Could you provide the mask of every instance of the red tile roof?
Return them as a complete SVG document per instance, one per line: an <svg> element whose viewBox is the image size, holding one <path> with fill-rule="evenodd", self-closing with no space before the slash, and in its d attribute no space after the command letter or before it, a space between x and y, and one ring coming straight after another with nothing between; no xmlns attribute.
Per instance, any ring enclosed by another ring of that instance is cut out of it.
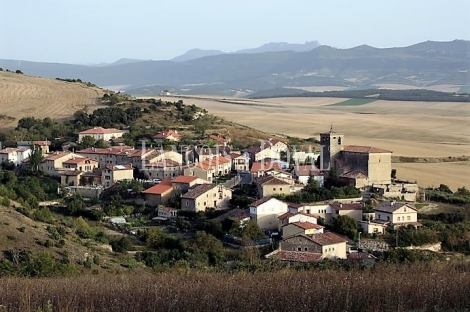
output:
<svg viewBox="0 0 470 312"><path fill-rule="evenodd" d="M80 157L76 158L74 158L64 161L63 164L78 164L82 163L86 161L90 161L88 162L93 163L97 164L98 162L96 160L85 157L84 158Z"/></svg>
<svg viewBox="0 0 470 312"><path fill-rule="evenodd" d="M283 220L284 220L291 217L295 215L295 213L287 212L283 214L278 217L278 219Z"/></svg>
<svg viewBox="0 0 470 312"><path fill-rule="evenodd" d="M262 186L265 185L290 185L289 183L283 180L271 175L267 175L269 176L263 176L256 179L255 178L255 183Z"/></svg>
<svg viewBox="0 0 470 312"><path fill-rule="evenodd" d="M43 161L53 161L59 159L68 155L72 156L72 152L56 152L52 154L48 154L44 155Z"/></svg>
<svg viewBox="0 0 470 312"><path fill-rule="evenodd" d="M188 184L197 180L199 178L192 176L187 176L181 175L176 177L170 182L175 183L188 183Z"/></svg>
<svg viewBox="0 0 470 312"><path fill-rule="evenodd" d="M202 195L203 194L216 187L217 187L217 185L211 184L200 184L191 189L180 198L189 199L195 199Z"/></svg>
<svg viewBox="0 0 470 312"><path fill-rule="evenodd" d="M391 151L383 149L367 146L348 145L344 147L343 151L347 152L362 153L368 154L373 153L392 153Z"/></svg>
<svg viewBox="0 0 470 312"><path fill-rule="evenodd" d="M323 229L324 227L320 225L309 222L294 222L292 224L305 230L312 229Z"/></svg>
<svg viewBox="0 0 470 312"><path fill-rule="evenodd" d="M180 165L181 164L177 162L170 159L164 159L164 160L156 162L149 163L145 165L145 167L150 168L157 167L155 168L173 167L179 167Z"/></svg>
<svg viewBox="0 0 470 312"><path fill-rule="evenodd" d="M251 168L250 172L252 173L263 172L273 169L282 170L281 164L278 162L254 162Z"/></svg>
<svg viewBox="0 0 470 312"><path fill-rule="evenodd" d="M90 129L80 132L79 131L79 135L96 134L108 134L119 133L123 133L126 131L116 129L114 128L109 128L97 127L92 128L94 129Z"/></svg>
<svg viewBox="0 0 470 312"><path fill-rule="evenodd" d="M308 235L304 235L314 242L322 246L326 246L331 245L347 242L347 240L332 232L328 232L324 233L314 234Z"/></svg>
<svg viewBox="0 0 470 312"><path fill-rule="evenodd" d="M254 202L249 206L252 207L257 207L272 199L276 200L278 200L272 197L264 197Z"/></svg>
<svg viewBox="0 0 470 312"><path fill-rule="evenodd" d="M298 166L294 166L294 169L299 176L309 176L311 175L315 176L319 175L323 175L323 173L314 165L300 165Z"/></svg>
<svg viewBox="0 0 470 312"><path fill-rule="evenodd" d="M168 185L162 181L162 183L158 184L155 185L143 191L144 194L149 194L160 195L164 194L173 190L173 188L170 183L170 185Z"/></svg>
<svg viewBox="0 0 470 312"><path fill-rule="evenodd" d="M181 136L176 130L167 130L169 131L165 131L161 132L154 136L155 139L166 139L171 136L178 139L182 137Z"/></svg>
<svg viewBox="0 0 470 312"><path fill-rule="evenodd" d="M78 151L77 152L77 153L82 154L108 154L115 155L122 154L127 152L131 153L130 152L134 150L134 148L129 146L113 146L115 147L103 148L93 148L95 147L88 148Z"/></svg>

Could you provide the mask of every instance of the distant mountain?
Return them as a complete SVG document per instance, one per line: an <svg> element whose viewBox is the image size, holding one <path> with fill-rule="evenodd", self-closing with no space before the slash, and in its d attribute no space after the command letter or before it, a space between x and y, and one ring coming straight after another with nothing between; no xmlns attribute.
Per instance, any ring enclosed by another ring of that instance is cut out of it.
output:
<svg viewBox="0 0 470 312"><path fill-rule="evenodd" d="M265 90L284 88L294 88L311 90L317 88L340 90L345 89L359 89L398 85L407 88L429 88L442 85L470 86L470 41L456 40L449 42L425 42L407 47L380 49L365 45L349 49L339 49L326 46L320 46L312 50L301 52L289 51L262 53L228 53L209 56L177 62L173 61L144 61L101 67L48 63L41 63L11 60L0 60L0 67L14 71L18 69L26 74L54 78L79 78L83 81L88 81L104 87L111 86L119 86L119 90L132 90L132 93L158 93L160 87L178 93L195 94L246 95Z"/></svg>
<svg viewBox="0 0 470 312"><path fill-rule="evenodd" d="M283 42L274 42L268 43L256 48L248 49L244 49L236 51L235 53L255 53L276 52L287 51L304 52L309 51L316 48L321 45L316 41L308 41L303 44L294 44Z"/></svg>
<svg viewBox="0 0 470 312"><path fill-rule="evenodd" d="M106 65L106 66L110 66L119 65L135 63L140 62L144 62L149 60L132 59L128 58L122 58L112 63Z"/></svg>
<svg viewBox="0 0 470 312"><path fill-rule="evenodd" d="M176 57L170 60L177 62L182 62L186 61L203 57L218 55L223 54L225 53L219 50L209 50L195 49L191 49L184 54Z"/></svg>

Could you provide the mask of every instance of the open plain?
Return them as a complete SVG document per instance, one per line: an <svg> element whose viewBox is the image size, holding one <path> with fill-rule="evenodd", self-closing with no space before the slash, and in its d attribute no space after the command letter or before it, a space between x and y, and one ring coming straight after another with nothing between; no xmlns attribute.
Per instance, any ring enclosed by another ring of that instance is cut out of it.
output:
<svg viewBox="0 0 470 312"><path fill-rule="evenodd" d="M373 146L393 151L393 156L426 157L470 156L470 103L448 102L386 101L380 100L361 105L331 106L346 100L341 98L304 98L300 97L284 98L252 99L226 98L208 96L190 97L161 97L162 100L176 101L181 99L188 104L194 104L228 120L271 133L306 138L312 137L319 138L320 132L329 130L332 125L335 131L345 133L345 144ZM437 163L401 163L392 165L397 171L398 177L416 181L423 187L436 186L440 183L448 184L453 190L464 185L470 186L470 162L441 162Z"/></svg>

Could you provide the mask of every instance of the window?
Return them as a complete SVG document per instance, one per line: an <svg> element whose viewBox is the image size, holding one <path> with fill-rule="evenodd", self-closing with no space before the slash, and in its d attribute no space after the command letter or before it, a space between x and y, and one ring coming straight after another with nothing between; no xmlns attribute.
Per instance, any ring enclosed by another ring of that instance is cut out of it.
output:
<svg viewBox="0 0 470 312"><path fill-rule="evenodd" d="M387 221L390 221L390 217L388 215L387 217Z"/></svg>
<svg viewBox="0 0 470 312"><path fill-rule="evenodd" d="M273 188L273 191L276 191L276 188Z"/></svg>
<svg viewBox="0 0 470 312"><path fill-rule="evenodd" d="M307 252L308 250L307 246L306 248L305 246L304 251Z"/></svg>
<svg viewBox="0 0 470 312"><path fill-rule="evenodd" d="M282 188L280 188L280 191L282 191Z"/></svg>
<svg viewBox="0 0 470 312"><path fill-rule="evenodd" d="M297 251L301 251L301 247L297 247Z"/></svg>
<svg viewBox="0 0 470 312"><path fill-rule="evenodd" d="M410 216L407 216L407 221L410 221Z"/></svg>
<svg viewBox="0 0 470 312"><path fill-rule="evenodd" d="M397 221L400 221L400 217L399 218L398 216Z"/></svg>

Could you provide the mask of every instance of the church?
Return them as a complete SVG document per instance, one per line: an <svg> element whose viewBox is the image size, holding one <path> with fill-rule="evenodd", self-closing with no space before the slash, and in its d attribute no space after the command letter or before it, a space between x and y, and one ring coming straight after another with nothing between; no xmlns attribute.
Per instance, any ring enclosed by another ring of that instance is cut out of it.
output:
<svg viewBox="0 0 470 312"><path fill-rule="evenodd" d="M348 145L344 145L344 134L335 132L331 128L329 132L324 133L320 133L321 154L320 165L322 170L326 171L331 170L335 170L341 179L352 184L358 188L362 188L368 186L374 186L391 184L391 151L374 147L366 146Z"/></svg>

